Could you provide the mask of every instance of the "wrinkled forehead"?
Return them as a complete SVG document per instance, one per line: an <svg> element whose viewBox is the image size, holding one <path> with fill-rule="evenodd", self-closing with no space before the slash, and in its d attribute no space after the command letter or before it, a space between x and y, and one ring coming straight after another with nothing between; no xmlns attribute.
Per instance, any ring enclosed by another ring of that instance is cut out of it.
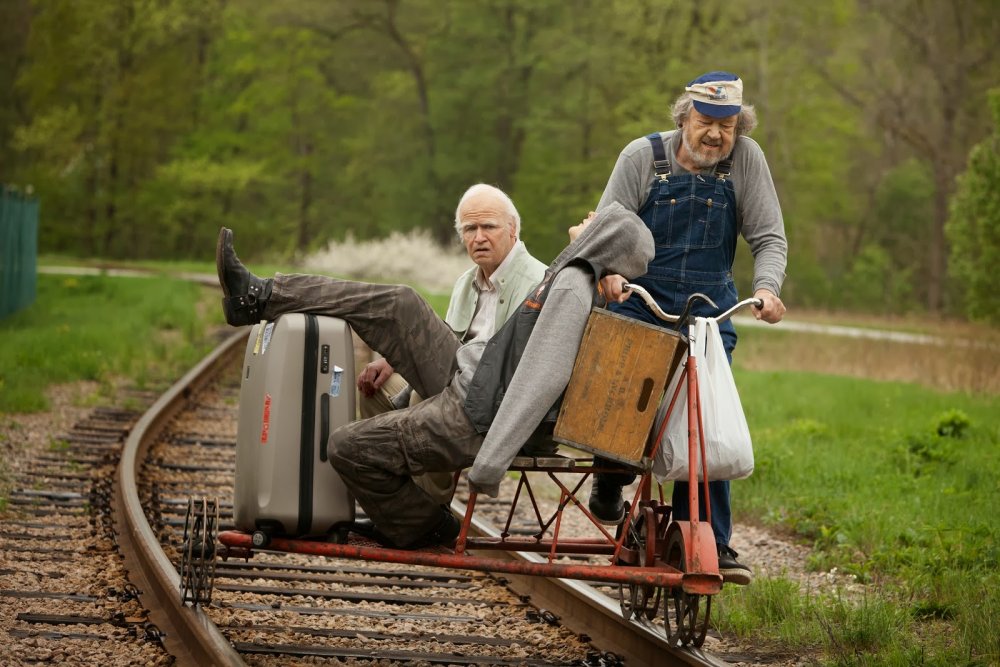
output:
<svg viewBox="0 0 1000 667"><path fill-rule="evenodd" d="M463 203L458 213L459 223L472 222L476 223L493 222L500 224L511 224L512 218L504 202L499 198L489 193L483 193L469 198Z"/></svg>

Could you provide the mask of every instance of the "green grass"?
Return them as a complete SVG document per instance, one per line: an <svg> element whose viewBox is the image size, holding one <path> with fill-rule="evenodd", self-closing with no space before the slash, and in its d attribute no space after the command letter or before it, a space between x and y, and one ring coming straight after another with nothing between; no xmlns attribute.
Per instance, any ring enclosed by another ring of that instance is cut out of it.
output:
<svg viewBox="0 0 1000 667"><path fill-rule="evenodd" d="M221 316L210 291L190 283L170 279L116 278L93 276L52 276L38 275L36 300L33 305L0 321L0 333L6 343L0 347L0 413L41 411L48 408L44 390L52 384L86 380L108 383L116 377L128 377L142 386L172 381L211 349L212 343L206 335L207 327L221 323Z"/></svg>
<svg viewBox="0 0 1000 667"><path fill-rule="evenodd" d="M803 373L737 371L737 380L754 440L756 467L753 477L733 484L735 521L754 521L787 531L814 547L810 568L825 571L833 568L856 575L860 582L876 585L881 595L858 600L794 596L789 581L764 579L745 590L727 590L720 599L719 627L744 635L751 633L792 646L824 646L833 665L996 664L1000 661L1000 593L1000 525L995 516L1000 503L1000 401L998 397L939 393L918 386Z"/></svg>

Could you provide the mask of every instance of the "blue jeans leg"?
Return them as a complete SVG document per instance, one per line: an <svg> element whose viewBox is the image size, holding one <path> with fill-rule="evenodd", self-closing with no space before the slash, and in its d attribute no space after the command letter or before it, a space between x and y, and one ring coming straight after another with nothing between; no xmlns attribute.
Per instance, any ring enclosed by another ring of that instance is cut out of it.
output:
<svg viewBox="0 0 1000 667"><path fill-rule="evenodd" d="M712 514L712 528L717 544L728 546L732 531L732 525L729 481L714 481L708 483ZM689 483L678 481L674 483L672 497L672 509L675 520L689 520L690 516L688 497ZM700 493L699 486L699 518L703 521L706 515L704 494Z"/></svg>

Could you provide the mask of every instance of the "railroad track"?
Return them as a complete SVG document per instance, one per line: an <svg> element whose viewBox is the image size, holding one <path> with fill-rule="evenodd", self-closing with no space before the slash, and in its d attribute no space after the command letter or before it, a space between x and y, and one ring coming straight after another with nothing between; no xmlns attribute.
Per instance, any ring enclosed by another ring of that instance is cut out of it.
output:
<svg viewBox="0 0 1000 667"><path fill-rule="evenodd" d="M58 577L59 551L44 540L60 533L77 542L89 530L87 550L107 560L105 594L98 603L100 583L93 581L83 597L71 587L47 591L48 598L31 598L30 581L1 591L2 597L82 606L98 613L38 613L18 618L30 628L14 629L32 650L22 652L26 662L51 660L50 640L97 643L110 655L120 654L126 645L145 664L248 664L271 665L312 664L323 659L371 664L588 664L687 665L725 664L697 650L670 648L661 628L622 620L617 601L582 583L521 576L492 577L483 573L331 559L262 551L249 560L218 560L211 604L181 604L179 568L185 522L192 498L217 498L219 531L232 528L232 487L240 364L246 332L234 334L143 412L105 413L110 425L81 428L69 446L75 466L95 466L85 471L38 472L45 480L35 492L12 495L11 501L35 512L66 518L53 529L25 518L18 538L52 560L45 576ZM482 523L475 528L487 533L494 528ZM80 631L84 627L102 628L101 632ZM45 602L31 607L48 611ZM65 558L80 556L78 548Z"/></svg>

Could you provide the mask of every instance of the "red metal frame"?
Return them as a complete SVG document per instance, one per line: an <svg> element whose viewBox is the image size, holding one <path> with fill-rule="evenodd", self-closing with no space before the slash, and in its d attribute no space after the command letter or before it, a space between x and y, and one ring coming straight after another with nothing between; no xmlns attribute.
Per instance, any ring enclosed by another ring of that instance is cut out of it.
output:
<svg viewBox="0 0 1000 667"><path fill-rule="evenodd" d="M408 564L669 588L681 587L685 593L711 595L720 591L722 586L715 541L711 528L710 507L706 522L698 520L699 491L707 495L707 473L699 490L697 465L689 465L689 504L694 509L691 520L664 522L669 507L663 504L661 487L659 502L651 498L652 475L650 463L660 445L667 421L674 408L683 382L687 382L688 452L690 462L699 462L704 474L705 448L696 358L689 356L661 427L644 460L645 467L623 526L635 526L640 519L654 524L652 531L646 530L647 545L643 554L628 544L629 530L620 528L615 536L599 523L577 495L590 475L599 472L621 472L623 468L586 466L575 467L575 463L592 459L575 459L571 467L537 464L511 467L522 473L500 537L474 537L469 533L478 494L471 491L454 550L442 548L410 551L384 548L366 540L353 540L345 544L300 539L272 538L268 549L333 557ZM551 516L544 518L526 472L541 472L560 489L560 501ZM579 508L598 531L595 537L560 537L563 511L572 504ZM517 507L525 494L538 524L538 532L528 537L511 537L510 529ZM679 530L683 539L685 561L682 568L673 567L664 562L666 536ZM468 553L494 550L547 553L547 562L515 561ZM252 535L227 530L219 535L219 540L236 553L249 553L253 550ZM608 565L556 562L560 555L608 555ZM571 487L559 475L577 475L580 479ZM646 562L645 567L639 564L642 557Z"/></svg>

